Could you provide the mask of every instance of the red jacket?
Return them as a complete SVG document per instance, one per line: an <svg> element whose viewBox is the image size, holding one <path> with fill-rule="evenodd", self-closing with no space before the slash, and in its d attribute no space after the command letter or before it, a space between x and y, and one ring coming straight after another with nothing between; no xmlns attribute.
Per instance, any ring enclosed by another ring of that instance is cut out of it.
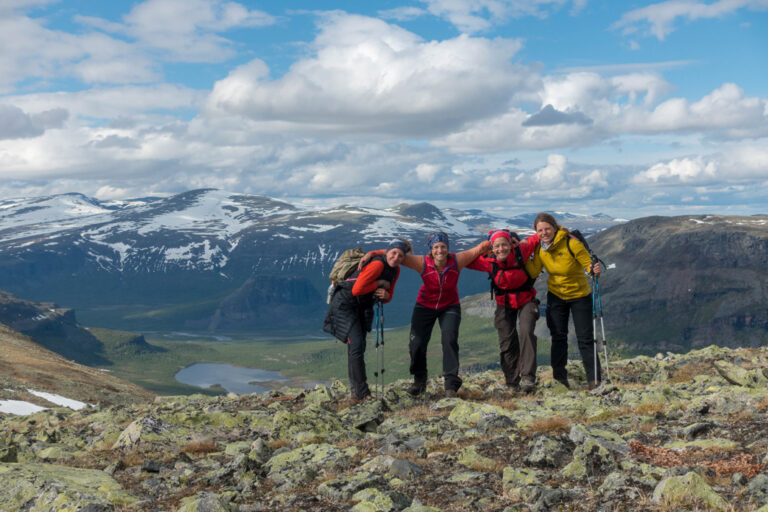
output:
<svg viewBox="0 0 768 512"><path fill-rule="evenodd" d="M416 302L423 306L435 309L439 309L460 303L459 296L457 287L460 270L454 253L450 253L445 267L442 272L439 272L431 255L424 256L424 268L421 275L423 283L419 291Z"/></svg>
<svg viewBox="0 0 768 512"><path fill-rule="evenodd" d="M500 270L494 278L494 282L499 289L515 289L525 285L528 279L527 275L519 266L514 253L516 249L513 247L505 261L499 261L491 254L478 258L466 267L471 269L491 273L493 269L493 263L496 262ZM503 306L507 305L514 309L518 309L535 298L537 293L534 287L529 290L523 290L511 293L494 295L498 305ZM536 249L535 243L521 243L519 247L523 261L527 262Z"/></svg>

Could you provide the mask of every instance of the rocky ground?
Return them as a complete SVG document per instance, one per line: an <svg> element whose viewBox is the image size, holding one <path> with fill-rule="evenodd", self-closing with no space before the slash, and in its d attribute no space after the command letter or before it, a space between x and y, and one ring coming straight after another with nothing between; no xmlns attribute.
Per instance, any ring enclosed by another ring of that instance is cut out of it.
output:
<svg viewBox="0 0 768 512"><path fill-rule="evenodd" d="M768 348L732 350L712 346L689 354L632 358L611 364L611 383L588 393L579 364L570 364L572 390L550 379L549 370L540 368L538 392L530 396L505 388L497 370L467 375L458 398L444 398L437 380L431 381L427 395L414 400L405 393L406 381L388 385L382 399L353 403L343 383L308 390L286 389L259 395L160 397L148 404L97 406L81 410L51 409L28 417L8 416L0 419L0 510L167 511L484 511L675 511L679 510L768 511Z"/></svg>

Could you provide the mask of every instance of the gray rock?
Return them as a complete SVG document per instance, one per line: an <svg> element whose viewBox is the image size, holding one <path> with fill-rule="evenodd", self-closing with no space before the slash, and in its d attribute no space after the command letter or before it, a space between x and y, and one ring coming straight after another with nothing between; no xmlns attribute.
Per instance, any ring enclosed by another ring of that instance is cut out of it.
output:
<svg viewBox="0 0 768 512"><path fill-rule="evenodd" d="M570 458L572 447L567 443L562 440L553 438L543 435L538 435L531 443L531 450L525 461L527 464L542 468L556 468L560 467Z"/></svg>
<svg viewBox="0 0 768 512"><path fill-rule="evenodd" d="M339 412L339 416L344 427L349 430L356 429L365 432L376 432L379 425L383 422L384 416L384 406L382 402L378 400L366 400L350 407Z"/></svg>
<svg viewBox="0 0 768 512"><path fill-rule="evenodd" d="M764 471L750 480L744 492L754 500L760 502L768 502L768 471Z"/></svg>
<svg viewBox="0 0 768 512"><path fill-rule="evenodd" d="M317 489L319 494L331 500L339 502L347 501L357 492L367 488L377 487L383 485L383 479L373 473L363 472L341 477L323 483Z"/></svg>
<svg viewBox="0 0 768 512"><path fill-rule="evenodd" d="M401 479L411 479L419 476L424 473L424 469L420 466L410 461L401 459L395 459L390 466L390 472Z"/></svg>
<svg viewBox="0 0 768 512"><path fill-rule="evenodd" d="M698 422L687 426L682 429L682 435L687 439L693 439L710 431L713 426L713 422Z"/></svg>

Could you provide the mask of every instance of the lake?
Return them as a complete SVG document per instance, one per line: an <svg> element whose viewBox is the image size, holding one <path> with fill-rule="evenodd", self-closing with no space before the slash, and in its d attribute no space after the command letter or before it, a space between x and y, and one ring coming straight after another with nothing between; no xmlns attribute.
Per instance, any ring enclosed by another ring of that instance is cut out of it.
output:
<svg viewBox="0 0 768 512"><path fill-rule="evenodd" d="M271 388L252 383L275 381L285 381L290 379L282 377L278 371L272 371L254 368L239 367L227 364L207 363L196 363L177 372L174 377L178 382L202 388L208 388L217 384L230 392L238 394L261 393Z"/></svg>

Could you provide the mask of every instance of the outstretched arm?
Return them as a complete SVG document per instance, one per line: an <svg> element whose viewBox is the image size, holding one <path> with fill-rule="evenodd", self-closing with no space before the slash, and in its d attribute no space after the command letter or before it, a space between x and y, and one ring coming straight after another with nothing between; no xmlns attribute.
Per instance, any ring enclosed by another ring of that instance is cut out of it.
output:
<svg viewBox="0 0 768 512"><path fill-rule="evenodd" d="M490 242L486 240L482 242L473 248L468 250L462 251L456 254L457 264L460 269L465 267L482 255L487 253L490 250L491 246Z"/></svg>
<svg viewBox="0 0 768 512"><path fill-rule="evenodd" d="M424 257L422 256L410 254L406 254L402 265L417 271L420 275L423 271L424 267ZM386 254L387 250L385 249L371 250L360 261L358 268L362 268L365 263L374 257Z"/></svg>

